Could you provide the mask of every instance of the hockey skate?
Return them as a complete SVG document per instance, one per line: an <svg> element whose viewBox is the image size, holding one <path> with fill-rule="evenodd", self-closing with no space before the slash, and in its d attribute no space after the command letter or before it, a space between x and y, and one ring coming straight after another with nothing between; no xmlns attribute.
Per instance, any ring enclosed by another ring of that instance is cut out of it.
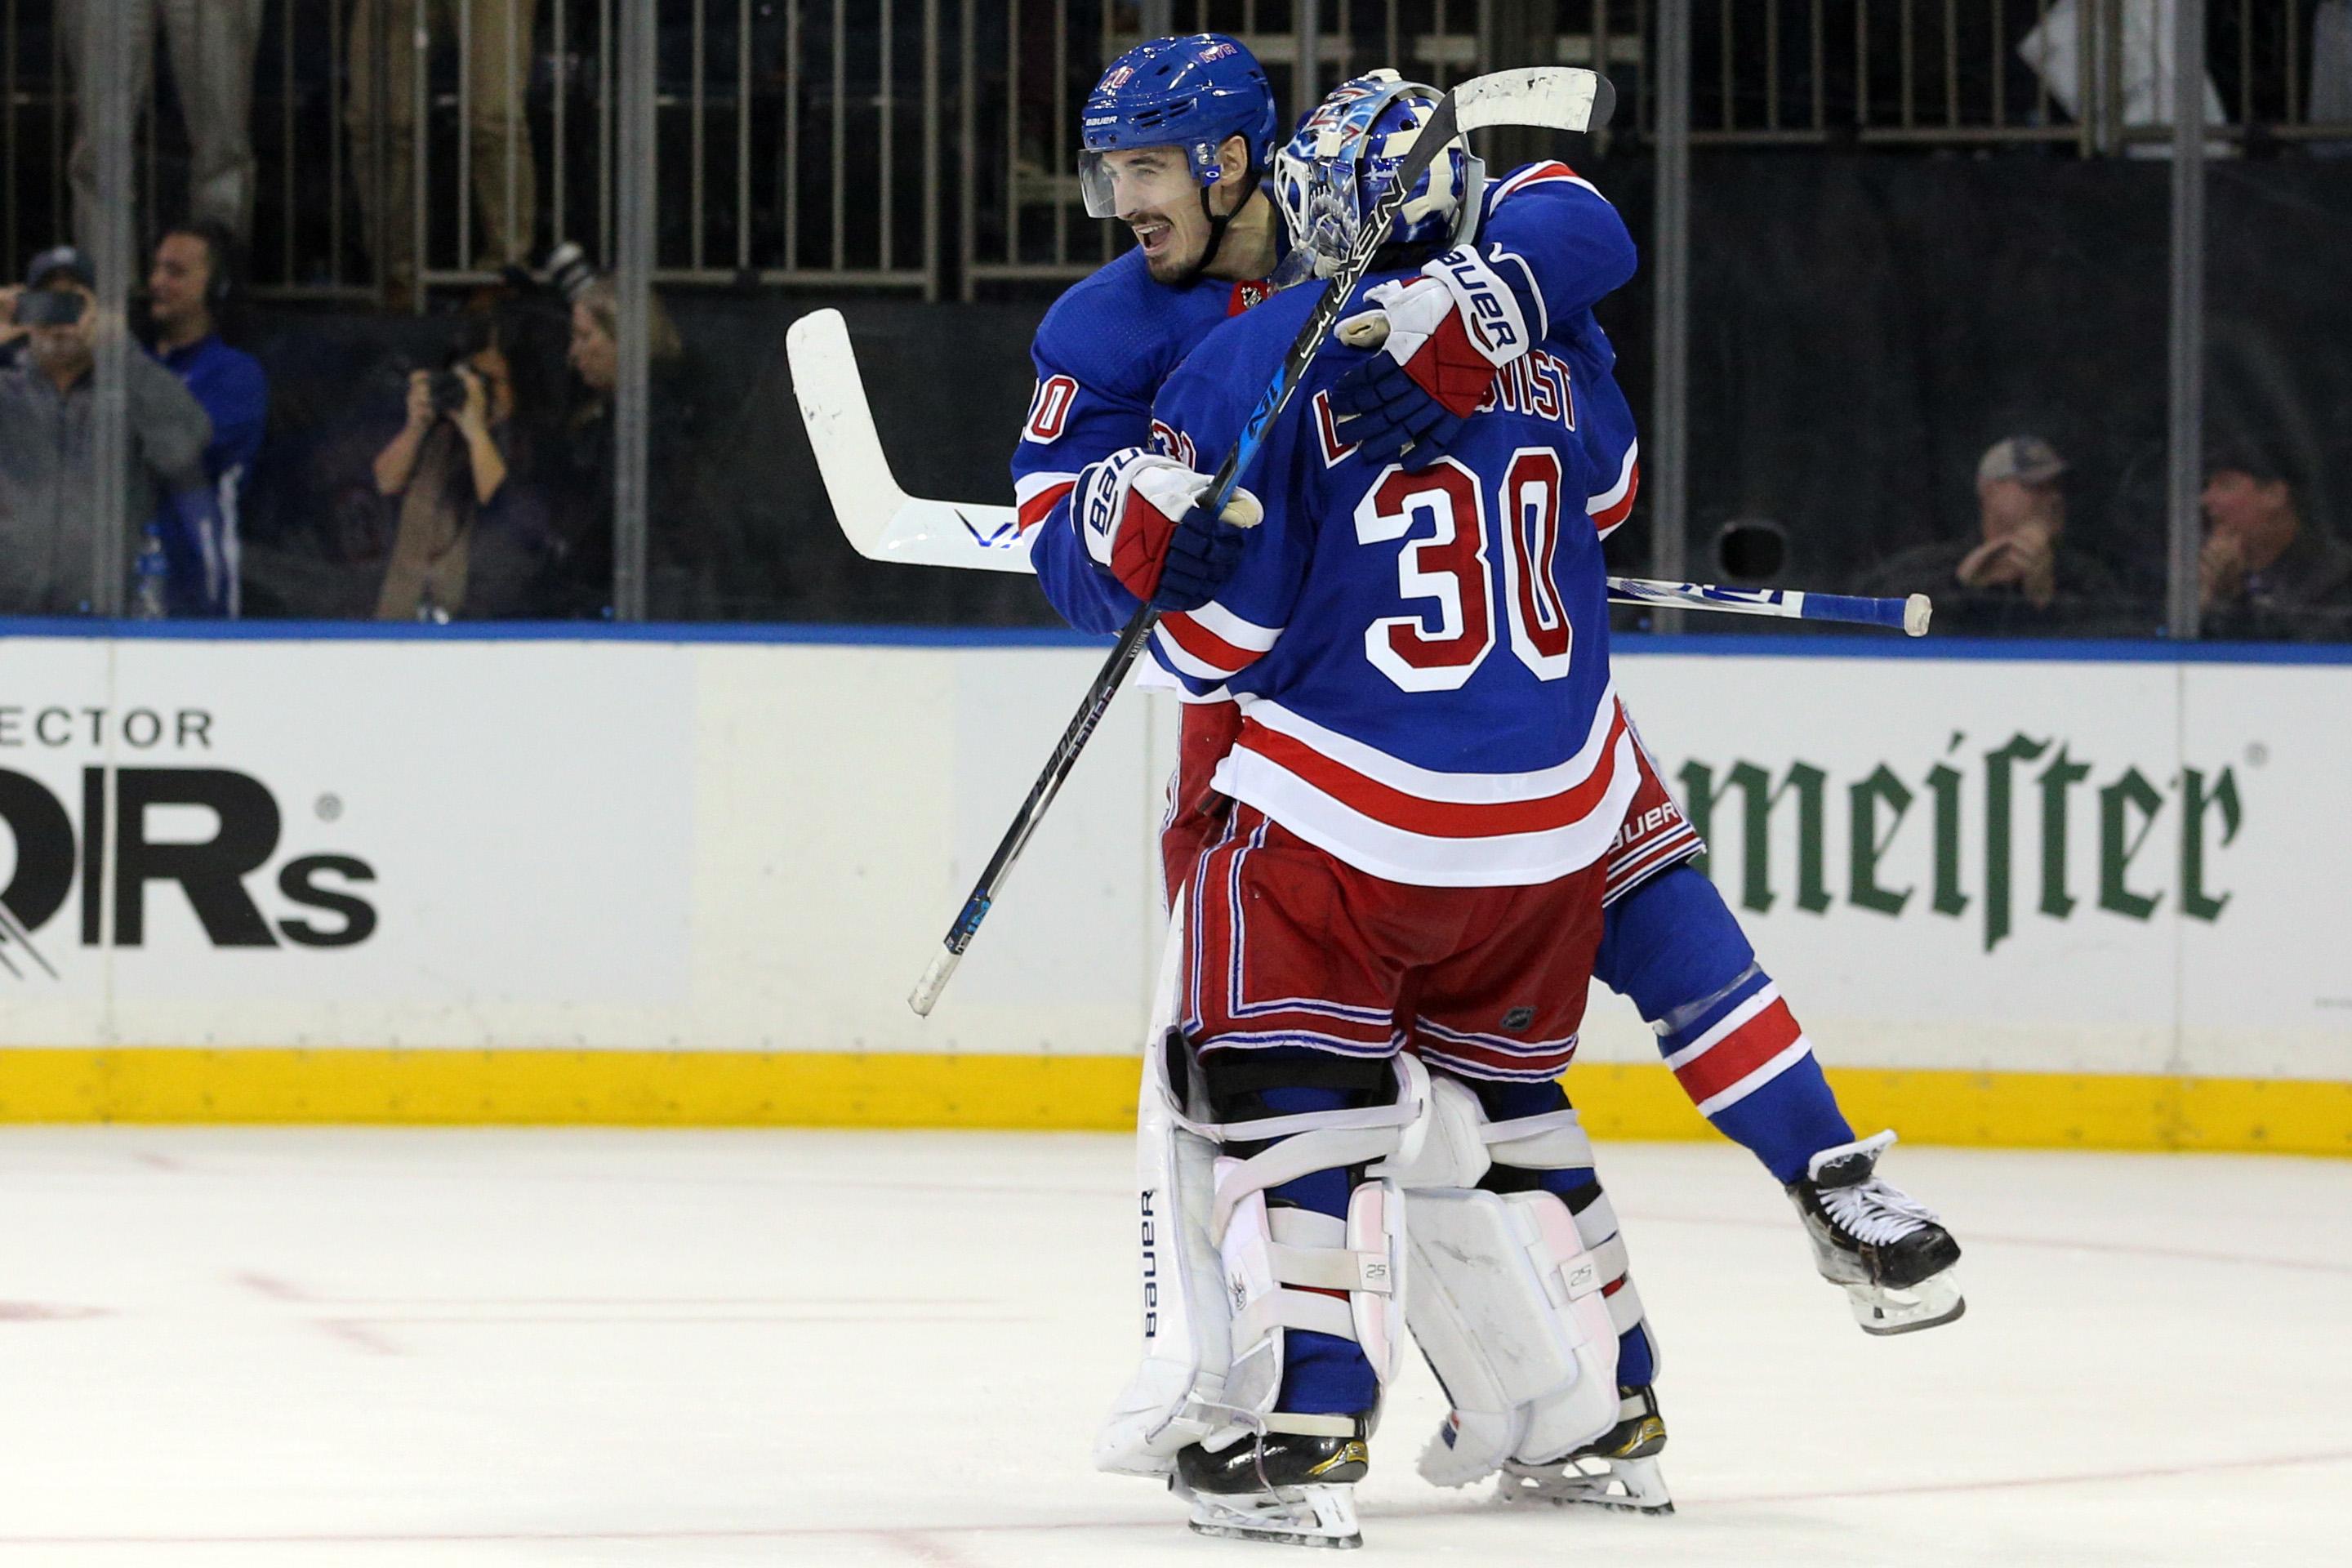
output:
<svg viewBox="0 0 2352 1568"><path fill-rule="evenodd" d="M1877 1159L1896 1139L1891 1131L1813 1155L1806 1173L1786 1190L1800 1211L1822 1278L1843 1288L1859 1326L1873 1335L1890 1335L1928 1329L1960 1318L1966 1306L1952 1270L1961 1253L1958 1243L1932 1212L1874 1174Z"/></svg>
<svg viewBox="0 0 2352 1568"><path fill-rule="evenodd" d="M1212 1454L1196 1444L1181 1450L1169 1485L1192 1506L1191 1530L1202 1535L1311 1547L1350 1549L1363 1544L1353 1499L1354 1485L1368 1470L1367 1425L1359 1417L1349 1436L1269 1432Z"/></svg>
<svg viewBox="0 0 2352 1568"><path fill-rule="evenodd" d="M1562 1458L1545 1465L1506 1462L1498 1483L1496 1500L1507 1503L1547 1503L1662 1516L1675 1511L1656 1458L1665 1445L1666 1431L1652 1388L1621 1388L1620 1421L1606 1433Z"/></svg>

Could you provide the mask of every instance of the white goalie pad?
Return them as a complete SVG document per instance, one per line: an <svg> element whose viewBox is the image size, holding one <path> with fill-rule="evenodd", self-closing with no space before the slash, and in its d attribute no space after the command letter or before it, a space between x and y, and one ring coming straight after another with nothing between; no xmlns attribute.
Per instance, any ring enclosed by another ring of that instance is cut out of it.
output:
<svg viewBox="0 0 2352 1568"><path fill-rule="evenodd" d="M1392 1163L1406 1186L1407 1235L1415 1286L1408 1305L1411 1331L1446 1388L1455 1414L1421 1461L1422 1473L1435 1485L1464 1486L1496 1471L1507 1459L1539 1462L1557 1458L1607 1431L1618 1419L1616 1373L1619 1331L1602 1287L1614 1277L1585 1245L1577 1219L1556 1195L1539 1191L1498 1194L1472 1186L1499 1152L1528 1168L1575 1168L1591 1163L1589 1146L1569 1110L1505 1123L1487 1123L1473 1092L1442 1078L1432 1085L1431 1129L1415 1161Z"/></svg>
<svg viewBox="0 0 2352 1568"><path fill-rule="evenodd" d="M1262 1119L1220 1126L1177 1101L1163 1042L1147 1052L1139 1105L1138 1156L1144 1307L1143 1361L1097 1436L1095 1463L1106 1471L1156 1476L1171 1473L1178 1450L1197 1442L1214 1451L1257 1431L1280 1430L1345 1436L1354 1429L1349 1417L1276 1414L1285 1328L1309 1329L1358 1342L1383 1384L1393 1374L1403 1337L1403 1206L1389 1183L1370 1179L1354 1190L1346 1219L1265 1204L1265 1190L1315 1172L1381 1161L1397 1152L1425 1108L1428 1080L1417 1060L1396 1058L1397 1099L1391 1105ZM1224 1142L1280 1140L1248 1160L1222 1155ZM1172 984L1152 1037L1164 1042L1172 1008ZM1346 1300L1319 1292L1344 1289Z"/></svg>

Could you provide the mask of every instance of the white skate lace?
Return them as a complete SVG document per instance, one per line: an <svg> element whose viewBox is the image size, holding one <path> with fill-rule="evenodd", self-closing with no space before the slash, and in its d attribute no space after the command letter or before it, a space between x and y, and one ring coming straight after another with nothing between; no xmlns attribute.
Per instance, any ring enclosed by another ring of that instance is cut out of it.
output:
<svg viewBox="0 0 2352 1568"><path fill-rule="evenodd" d="M1817 1189L1821 1204L1832 1223L1860 1242L1876 1246L1895 1242L1937 1221L1934 1212L1874 1176L1852 1185Z"/></svg>

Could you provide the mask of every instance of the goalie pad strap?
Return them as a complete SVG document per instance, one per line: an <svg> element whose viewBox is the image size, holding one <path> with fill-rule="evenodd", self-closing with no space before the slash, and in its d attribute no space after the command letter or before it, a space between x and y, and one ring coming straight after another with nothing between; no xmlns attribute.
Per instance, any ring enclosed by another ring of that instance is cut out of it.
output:
<svg viewBox="0 0 2352 1568"><path fill-rule="evenodd" d="M1319 1289L1388 1294L1391 1289L1386 1253L1287 1246L1278 1241L1270 1247L1276 1279L1285 1284Z"/></svg>
<svg viewBox="0 0 2352 1568"><path fill-rule="evenodd" d="M1394 1152L1400 1141L1396 1129L1392 1126L1300 1131L1225 1171L1218 1184L1210 1217L1211 1234L1222 1238L1238 1205L1265 1189L1322 1171L1371 1163Z"/></svg>
<svg viewBox="0 0 2352 1568"><path fill-rule="evenodd" d="M1625 1277L1623 1285L1606 1298L1612 1321L1618 1334L1622 1335L1644 1325L1643 1307L1638 1289L1629 1277Z"/></svg>
<svg viewBox="0 0 2352 1568"><path fill-rule="evenodd" d="M1276 1289L1257 1297L1233 1318L1233 1342L1237 1348L1252 1345L1276 1330L1286 1328L1307 1330L1354 1342L1358 1336L1350 1303L1341 1298L1297 1289Z"/></svg>
<svg viewBox="0 0 2352 1568"><path fill-rule="evenodd" d="M1356 1435L1357 1418L1352 1416L1273 1412L1264 1417L1264 1427L1269 1433L1286 1433L1308 1436L1350 1437Z"/></svg>
<svg viewBox="0 0 2352 1568"><path fill-rule="evenodd" d="M1597 1247L1620 1236L1621 1228L1612 1204L1604 1191L1575 1214L1579 1233L1588 1247Z"/></svg>
<svg viewBox="0 0 2352 1568"><path fill-rule="evenodd" d="M1628 1249L1621 1236L1614 1236L1595 1247L1588 1243L1588 1250L1596 1266L1600 1279L1604 1283L1615 1281L1627 1275L1630 1268Z"/></svg>
<svg viewBox="0 0 2352 1568"><path fill-rule="evenodd" d="M1483 1135L1495 1163L1520 1169L1558 1170L1591 1168L1595 1163L1590 1138L1582 1130L1573 1108L1489 1125Z"/></svg>

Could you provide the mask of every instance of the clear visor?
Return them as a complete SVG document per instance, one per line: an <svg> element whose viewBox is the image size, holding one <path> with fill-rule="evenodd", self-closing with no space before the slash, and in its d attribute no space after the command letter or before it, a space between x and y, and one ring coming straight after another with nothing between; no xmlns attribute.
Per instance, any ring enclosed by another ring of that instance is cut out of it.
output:
<svg viewBox="0 0 2352 1568"><path fill-rule="evenodd" d="M1182 151L1172 146L1105 152L1081 151L1078 157L1078 177L1088 216L1107 218L1168 206L1181 201L1196 200L1200 186Z"/></svg>

